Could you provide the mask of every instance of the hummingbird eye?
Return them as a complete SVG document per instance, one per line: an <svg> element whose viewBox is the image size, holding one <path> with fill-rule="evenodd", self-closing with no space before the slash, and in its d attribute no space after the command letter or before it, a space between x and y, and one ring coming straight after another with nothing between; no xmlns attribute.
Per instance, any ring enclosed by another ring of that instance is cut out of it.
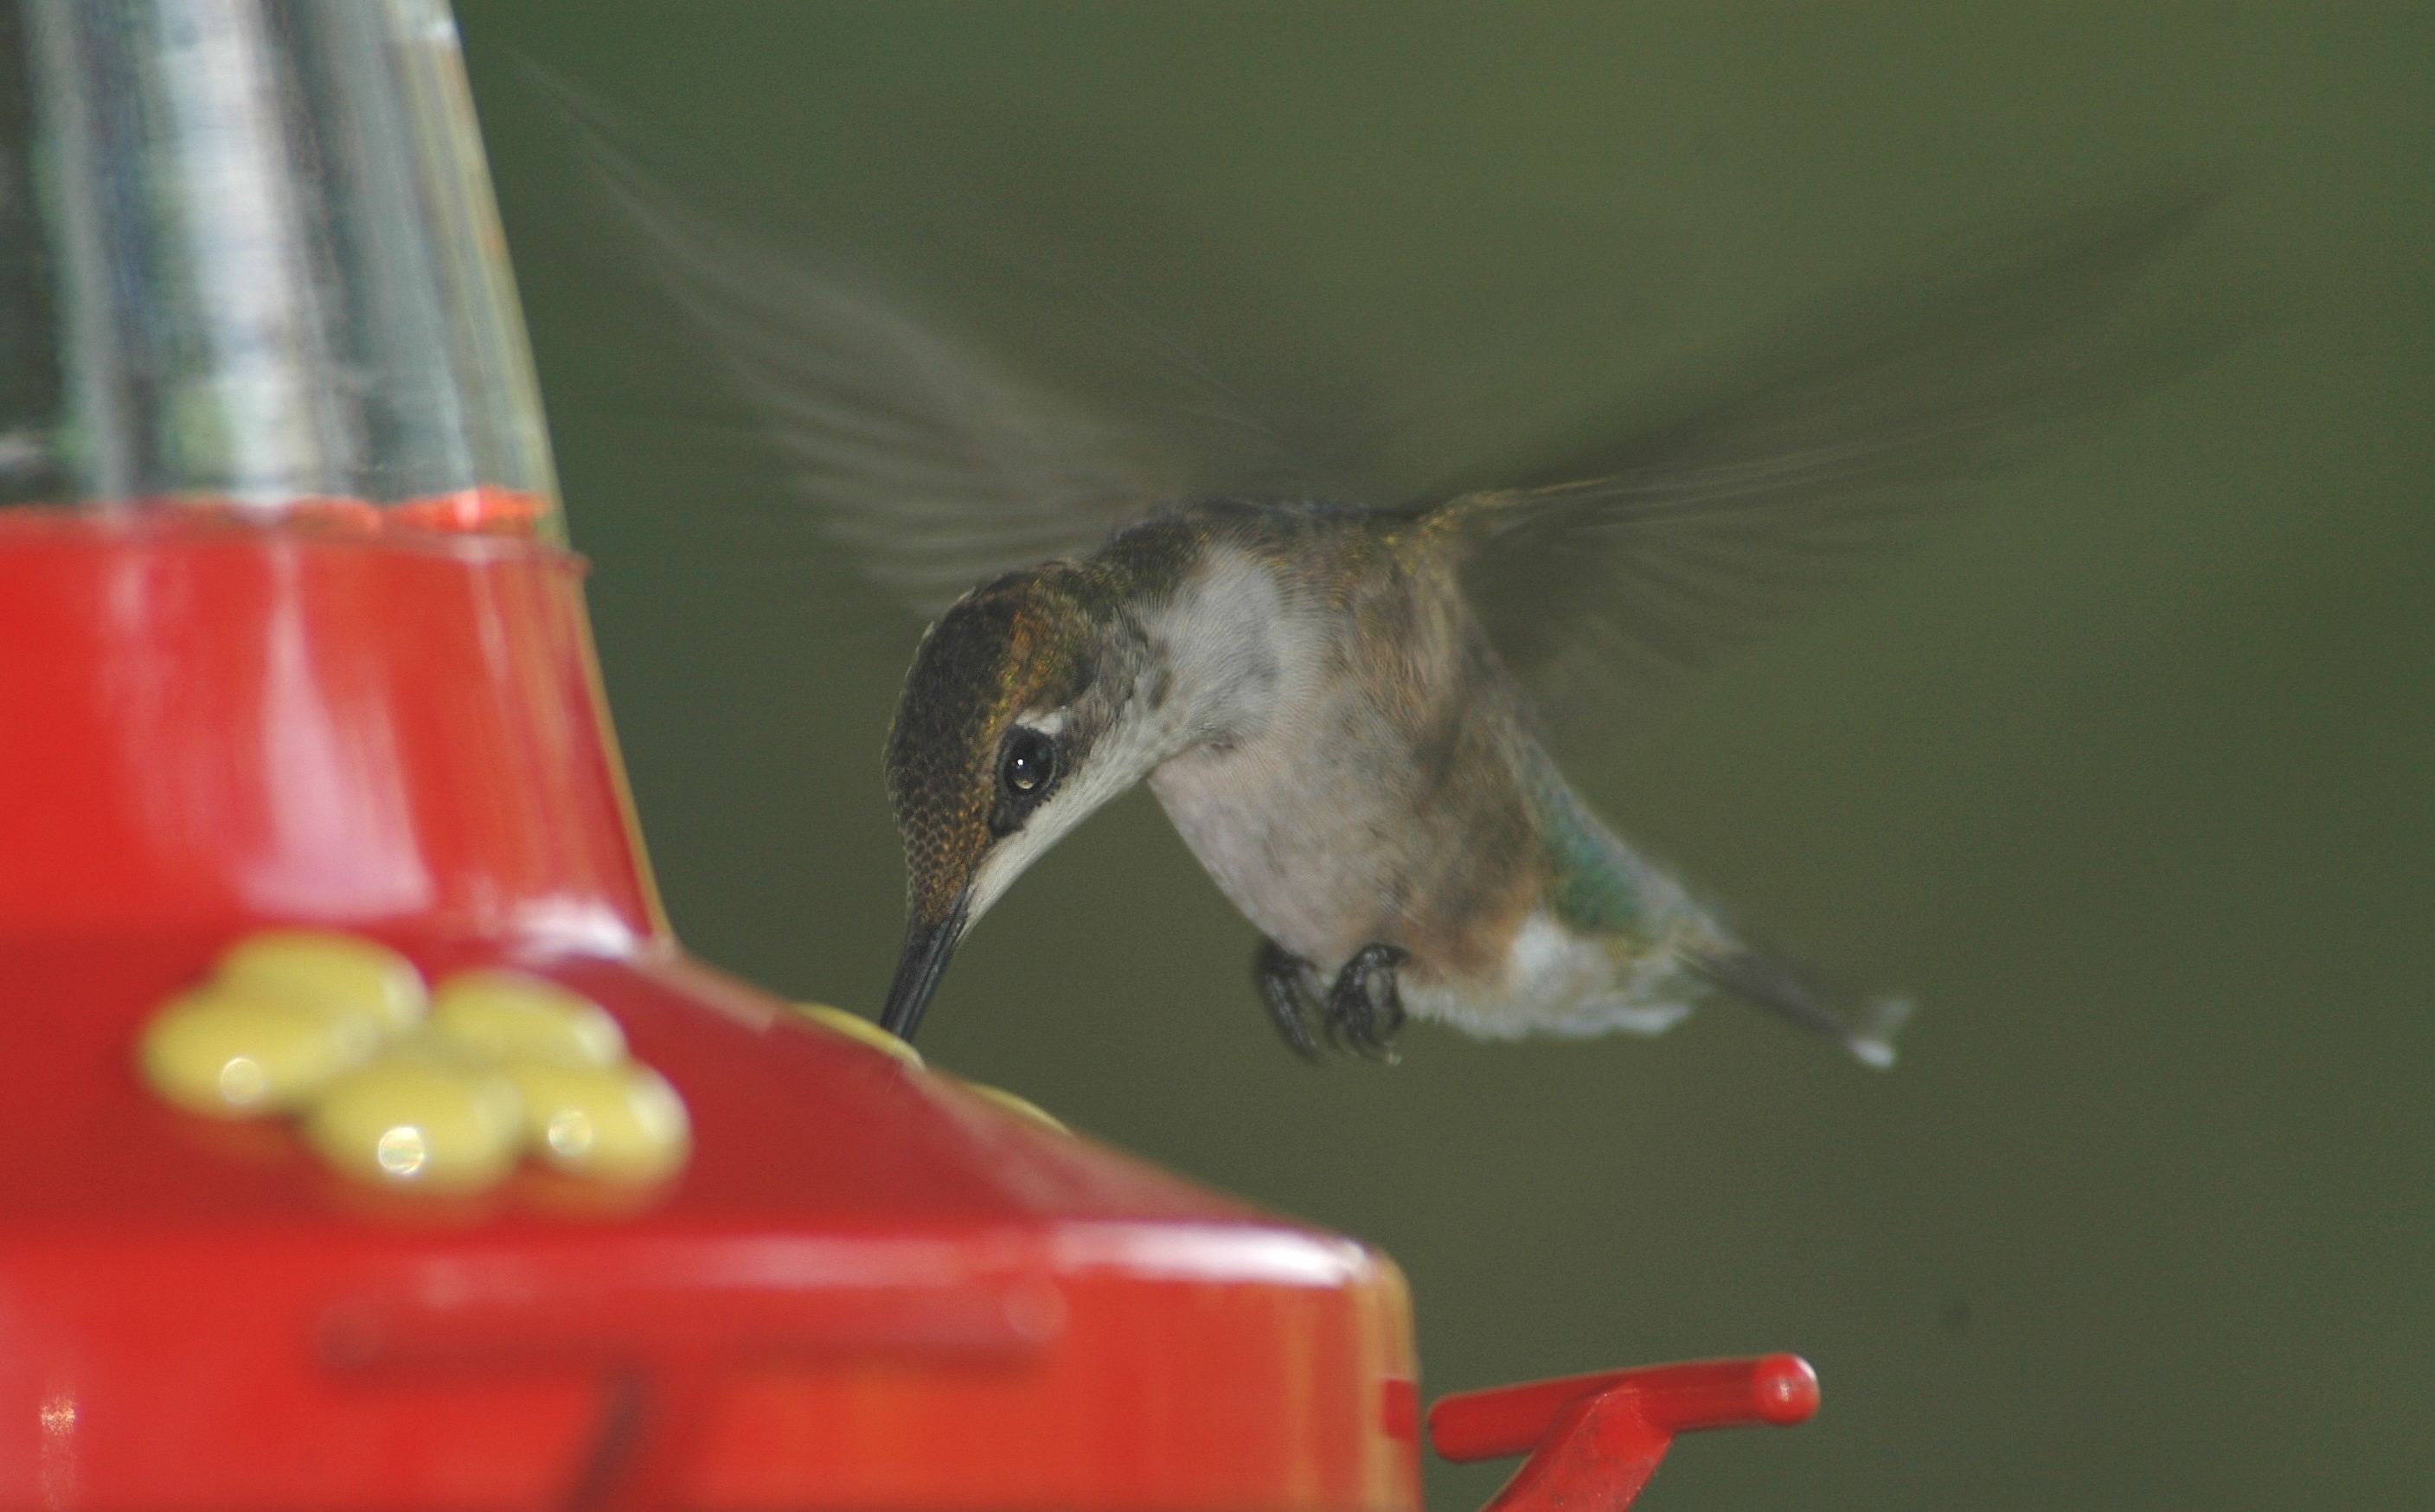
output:
<svg viewBox="0 0 2435 1512"><path fill-rule="evenodd" d="M1018 727L1010 733L1001 755L1000 781L1007 792L1018 804L1026 804L1043 798L1058 777L1058 751L1053 738L1039 730Z"/></svg>

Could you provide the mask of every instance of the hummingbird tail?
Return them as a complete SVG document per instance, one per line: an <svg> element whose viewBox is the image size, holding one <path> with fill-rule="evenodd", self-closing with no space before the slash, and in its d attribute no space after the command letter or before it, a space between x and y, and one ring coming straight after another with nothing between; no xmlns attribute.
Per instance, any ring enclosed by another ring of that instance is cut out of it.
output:
<svg viewBox="0 0 2435 1512"><path fill-rule="evenodd" d="M1857 1060L1875 1069L1891 1069L1896 1058L1893 1040L1916 1006L1909 998L1881 997L1847 1011L1833 1005L1801 974L1776 958L1737 944L1690 954L1687 964L1698 976L1738 998L1842 1044Z"/></svg>
<svg viewBox="0 0 2435 1512"><path fill-rule="evenodd" d="M1844 1040L1847 1049L1866 1065L1878 1070L1891 1069L1897 1058L1893 1040L1917 1006L1911 998L1888 996L1872 1000L1854 1015L1854 1030Z"/></svg>

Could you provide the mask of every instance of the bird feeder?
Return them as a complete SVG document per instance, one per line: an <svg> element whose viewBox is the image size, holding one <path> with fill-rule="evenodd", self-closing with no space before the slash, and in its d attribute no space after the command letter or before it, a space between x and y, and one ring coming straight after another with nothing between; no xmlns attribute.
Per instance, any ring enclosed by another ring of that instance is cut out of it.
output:
<svg viewBox="0 0 2435 1512"><path fill-rule="evenodd" d="M853 1018L806 1012L686 957L658 907L618 762L451 18L440 0L29 0L0 12L0 1060L18 1078L0 1112L0 1508L428 1507L1417 1508L1422 1424L1407 1294L1383 1255L1193 1186L923 1064ZM1445 1400L1430 1419L1446 1454L1531 1454L1499 1506L1624 1506L1679 1430L1805 1418L1816 1400L1806 1366L1774 1357L1580 1379Z"/></svg>

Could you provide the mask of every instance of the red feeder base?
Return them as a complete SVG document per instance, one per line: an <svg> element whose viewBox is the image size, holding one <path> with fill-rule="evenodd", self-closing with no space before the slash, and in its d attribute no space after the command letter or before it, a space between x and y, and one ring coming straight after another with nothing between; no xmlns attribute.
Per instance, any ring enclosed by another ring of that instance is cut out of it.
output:
<svg viewBox="0 0 2435 1512"><path fill-rule="evenodd" d="M0 1508L710 1507L1417 1508L1416 1373L1404 1282L1383 1256L1210 1194L808 1022L779 1001L684 959L656 908L608 731L573 557L509 535L256 526L174 511L109 518L6 510L0 527L0 1058L21 1080L0 1108L0 1138L21 1157L0 1170ZM677 1177L625 1193L529 1168L475 1197L384 1192L330 1171L284 1125L213 1122L157 1102L131 1069L138 1027L240 933L276 922L354 929L398 947L427 974L504 963L553 977L599 1002L691 1108L694 1150ZM1639 1481L1611 1474L1614 1445L1647 1474L1671 1431L1736 1419L1785 1366L1693 1377L1584 1378L1495 1405L1452 1398L1432 1421L1480 1453L1594 1442L1604 1460L1542 1449L1506 1503L1622 1506Z"/></svg>

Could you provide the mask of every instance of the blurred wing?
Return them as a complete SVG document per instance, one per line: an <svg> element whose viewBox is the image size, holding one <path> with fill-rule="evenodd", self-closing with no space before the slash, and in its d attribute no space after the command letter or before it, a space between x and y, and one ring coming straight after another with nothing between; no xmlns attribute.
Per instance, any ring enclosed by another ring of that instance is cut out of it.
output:
<svg viewBox="0 0 2435 1512"><path fill-rule="evenodd" d="M702 328L788 461L792 485L817 506L822 529L854 555L863 573L922 614L934 615L972 586L1009 570L1089 551L1115 525L1177 494L1185 473L1135 436L1010 374L878 295L780 255L689 210L594 134L584 147L601 180L637 225L669 295Z"/></svg>
<svg viewBox="0 0 2435 1512"><path fill-rule="evenodd" d="M1511 487L1464 494L1428 512L1431 524L1462 538L1465 588L1503 656L1526 677L1580 649L1632 682L1646 683L1700 664L1807 603L1892 542L1909 521L1958 503L2029 424L2096 408L2185 366L2226 335L2224 321L2171 320L2128 309L2138 275L2200 219L2215 197L2196 193L2128 202L1979 269L1868 301L1869 315L1796 347L1749 380L1666 423L1582 452Z"/></svg>

